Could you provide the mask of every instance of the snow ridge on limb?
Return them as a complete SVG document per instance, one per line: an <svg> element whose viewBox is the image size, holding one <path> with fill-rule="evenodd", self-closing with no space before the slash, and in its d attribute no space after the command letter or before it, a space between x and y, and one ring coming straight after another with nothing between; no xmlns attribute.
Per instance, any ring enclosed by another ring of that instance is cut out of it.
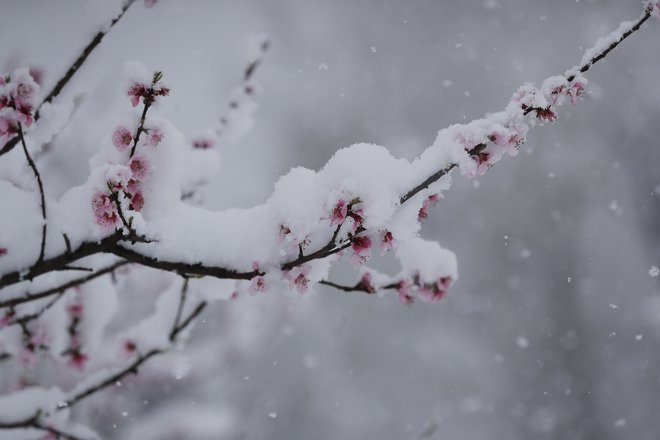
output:
<svg viewBox="0 0 660 440"><path fill-rule="evenodd" d="M528 83L517 90L505 110L467 124L457 124L439 132L435 142L413 162L395 158L382 146L360 144L339 150L320 172L299 168L293 169L276 184L274 193L265 204L249 209L214 212L180 203L181 153L191 150L181 143L182 136L166 121L158 119L158 148L143 148L144 156L123 166L115 148L112 153L102 150L92 162L96 164L87 183L66 193L59 202L59 217L55 227L68 235L74 244L74 252L64 251L31 265L27 259L18 265L24 269L0 275L0 288L52 271L81 257L101 253L111 253L140 264L189 275L207 275L232 279L250 279L270 273L286 281L294 268L302 267L302 277L312 284L324 278L331 260L340 254L349 254L355 263L367 261L373 245L381 245L384 237L389 237L390 243L403 243L416 235L431 198L436 201L450 185L449 172L455 168L468 177L482 174L505 154L516 155L532 124L551 122L557 118L557 107L569 99L573 104L583 93L587 80L581 75L640 27L651 15L656 5L647 4L641 17L636 21L625 23L587 52L586 60L563 75L548 78L538 88ZM124 193L113 197L112 189L104 198L93 193L92 188L102 188L113 184ZM92 197L97 227L89 234L89 201ZM132 199L131 180L140 182L140 203L136 205ZM107 235L107 228L120 225L123 233ZM143 91L128 90L134 105ZM122 206L130 219L121 220ZM419 183L423 175L430 176Z"/></svg>

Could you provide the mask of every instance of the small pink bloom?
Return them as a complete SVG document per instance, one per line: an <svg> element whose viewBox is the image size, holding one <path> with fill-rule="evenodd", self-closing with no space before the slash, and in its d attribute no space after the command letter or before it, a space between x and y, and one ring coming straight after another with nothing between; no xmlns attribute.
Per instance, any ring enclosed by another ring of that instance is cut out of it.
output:
<svg viewBox="0 0 660 440"><path fill-rule="evenodd" d="M147 95L148 87L145 83L133 82L129 88L127 93L130 98L131 103L134 107L139 104L139 100Z"/></svg>
<svg viewBox="0 0 660 440"><path fill-rule="evenodd" d="M382 254L389 251L393 248L394 244L394 239L393 235L390 231L386 230L385 230L381 232L380 249Z"/></svg>
<svg viewBox="0 0 660 440"><path fill-rule="evenodd" d="M68 364L69 366L78 371L81 372L85 369L85 366L88 360L88 356L78 351L72 352L72 354Z"/></svg>
<svg viewBox="0 0 660 440"><path fill-rule="evenodd" d="M120 151L126 151L129 147L133 140L133 136L131 131L127 127L123 126L118 126L115 130L112 135L112 141L115 147Z"/></svg>
<svg viewBox="0 0 660 440"><path fill-rule="evenodd" d="M18 132L18 124L13 112L11 114L0 116L0 138L7 136L12 136Z"/></svg>
<svg viewBox="0 0 660 440"><path fill-rule="evenodd" d="M279 241L280 243L284 241L292 232L290 228L288 226L284 225L280 225L279 236Z"/></svg>
<svg viewBox="0 0 660 440"><path fill-rule="evenodd" d="M373 294L376 290L372 282L372 274L369 272L365 272L360 281L359 282L356 287L364 290L369 294Z"/></svg>
<svg viewBox="0 0 660 440"><path fill-rule="evenodd" d="M143 208L144 204L144 198L142 192L138 190L131 196L130 209L139 212Z"/></svg>
<svg viewBox="0 0 660 440"><path fill-rule="evenodd" d="M289 280L294 288L301 294L306 293L309 287L310 280L307 276L310 270L310 266L303 265L294 268L290 271L284 273L283 276L284 278Z"/></svg>
<svg viewBox="0 0 660 440"><path fill-rule="evenodd" d="M436 282L431 284L423 284L419 289L419 295L422 300L429 303L435 303L442 299L446 293L446 289L441 288Z"/></svg>
<svg viewBox="0 0 660 440"><path fill-rule="evenodd" d="M264 292L267 290L267 286L265 278L262 276L257 276L252 279L252 280L250 288L253 292L257 293L260 292Z"/></svg>
<svg viewBox="0 0 660 440"><path fill-rule="evenodd" d="M500 130L494 130L488 137L489 140L495 144L500 146L504 146L508 145L510 135L506 131Z"/></svg>
<svg viewBox="0 0 660 440"><path fill-rule="evenodd" d="M352 210L347 213L347 216L351 218L353 220L352 231L355 234L358 229L362 227L364 221L363 212L361 209L357 209L359 210L352 211Z"/></svg>
<svg viewBox="0 0 660 440"><path fill-rule="evenodd" d="M198 138L194 140L193 140L192 144L193 148L200 149L208 149L212 148L214 145L214 141L208 138Z"/></svg>
<svg viewBox="0 0 660 440"><path fill-rule="evenodd" d="M1 328L5 326L12 320L16 313L12 310L7 310L2 318L0 318L0 328Z"/></svg>
<svg viewBox="0 0 660 440"><path fill-rule="evenodd" d="M146 158L140 155L134 155L130 160L128 164L129 169L131 170L132 176L135 180L142 181L147 177L150 171L150 165Z"/></svg>
<svg viewBox="0 0 660 440"><path fill-rule="evenodd" d="M157 128L152 128L148 130L147 145L155 147L156 146L163 140L164 136L161 130Z"/></svg>
<svg viewBox="0 0 660 440"><path fill-rule="evenodd" d="M130 358L137 354L137 344L133 341L129 339L125 339L122 344L120 353L123 358Z"/></svg>
<svg viewBox="0 0 660 440"><path fill-rule="evenodd" d="M80 319L83 315L84 308L82 303L74 303L70 305L69 305L67 309L68 312L71 317Z"/></svg>
<svg viewBox="0 0 660 440"><path fill-rule="evenodd" d="M170 90L169 88L165 86L161 86L160 88L155 91L156 95L163 96L168 96L170 92Z"/></svg>
<svg viewBox="0 0 660 440"><path fill-rule="evenodd" d="M364 235L362 236L353 236L351 240L351 247L358 262L363 262L370 257L370 249L372 245L371 239L368 236Z"/></svg>
<svg viewBox="0 0 660 440"><path fill-rule="evenodd" d="M410 304L413 302L414 298L412 294L412 289L411 291L412 284L409 280L405 279L400 281L397 287L398 296L400 300L406 304Z"/></svg>
<svg viewBox="0 0 660 440"><path fill-rule="evenodd" d="M239 297L239 295L238 291L235 291L231 294L230 299L233 300L237 300Z"/></svg>
<svg viewBox="0 0 660 440"><path fill-rule="evenodd" d="M347 215L348 211L346 201L341 198L336 204L331 213L330 219L331 221L331 225L338 225L342 224Z"/></svg>
<svg viewBox="0 0 660 440"><path fill-rule="evenodd" d="M575 81L569 89L568 94L571 100L572 105L576 105L577 99L582 97L584 93L584 84L579 81Z"/></svg>
<svg viewBox="0 0 660 440"><path fill-rule="evenodd" d="M44 76L44 72L41 68L37 67L30 67L29 70L29 74L35 82L40 86L43 82Z"/></svg>
<svg viewBox="0 0 660 440"><path fill-rule="evenodd" d="M553 122L557 119L557 114L548 107L549 108L535 110L535 112L537 119Z"/></svg>
<svg viewBox="0 0 660 440"><path fill-rule="evenodd" d="M0 257L5 256L3 255L7 255L8 251L7 248L1 247L0 248Z"/></svg>
<svg viewBox="0 0 660 440"><path fill-rule="evenodd" d="M303 294L307 292L309 285L309 280L305 274L304 273L300 273L293 281L294 285L295 286L299 293Z"/></svg>
<svg viewBox="0 0 660 440"><path fill-rule="evenodd" d="M119 222L119 216L113 201L107 193L103 191L97 191L92 198L92 209L97 223L102 226L109 229L114 227Z"/></svg>

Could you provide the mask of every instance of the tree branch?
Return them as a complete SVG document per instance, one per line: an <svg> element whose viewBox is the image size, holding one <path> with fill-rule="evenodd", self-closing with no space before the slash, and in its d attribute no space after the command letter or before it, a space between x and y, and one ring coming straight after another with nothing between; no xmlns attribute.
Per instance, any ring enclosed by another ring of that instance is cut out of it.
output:
<svg viewBox="0 0 660 440"><path fill-rule="evenodd" d="M113 19L106 30L99 31L83 50L81 53L60 79L55 86L38 107L34 119L36 122L40 117L40 110L43 105L51 102L56 98L85 62L89 56L101 42L105 36L124 15L127 10L136 0L127 0L118 16ZM0 150L0 156L12 150L19 141L19 137L15 137L7 142Z"/></svg>
<svg viewBox="0 0 660 440"><path fill-rule="evenodd" d="M22 145L27 161L34 174L37 181L40 195L41 211L43 220L42 231L42 237L38 262L42 262L44 258L47 229L47 220L45 198L43 185L40 174L28 151L23 132L22 124L19 121L18 126L18 136Z"/></svg>

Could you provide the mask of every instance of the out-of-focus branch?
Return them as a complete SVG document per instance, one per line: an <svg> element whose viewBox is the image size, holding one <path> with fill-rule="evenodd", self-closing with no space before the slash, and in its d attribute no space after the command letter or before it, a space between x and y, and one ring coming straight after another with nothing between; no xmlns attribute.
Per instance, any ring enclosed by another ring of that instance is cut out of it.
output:
<svg viewBox="0 0 660 440"><path fill-rule="evenodd" d="M131 364L106 378L102 381L74 395L65 402L59 409L69 408L75 405L84 399L108 387L113 385L118 381L131 374L137 374L139 367L151 358L155 356L166 352L167 348L161 349L153 349L144 354L139 355ZM199 315L203 311L208 303L202 301L178 327L175 326L173 332L170 337L171 342L175 342L178 335L190 325Z"/></svg>
<svg viewBox="0 0 660 440"><path fill-rule="evenodd" d="M105 36L124 15L129 8L136 0L127 0L118 16L113 19L105 30L99 31L87 45L50 92L44 99L38 107L34 117L36 122L40 117L40 110L43 105L51 102L55 99L74 76L90 55L102 41ZM18 136L9 140L0 150L0 156L12 150L20 140Z"/></svg>

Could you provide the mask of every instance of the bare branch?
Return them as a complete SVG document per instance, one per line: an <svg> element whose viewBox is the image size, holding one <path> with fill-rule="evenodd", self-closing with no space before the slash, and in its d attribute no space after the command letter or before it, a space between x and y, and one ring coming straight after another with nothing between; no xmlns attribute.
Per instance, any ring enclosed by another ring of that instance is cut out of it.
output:
<svg viewBox="0 0 660 440"><path fill-rule="evenodd" d="M40 195L41 211L43 220L42 231L42 237L38 262L43 261L44 257L47 229L47 220L45 198L43 185L40 174L28 151L23 132L22 124L19 121L18 126L18 135L22 145L24 153L29 165L33 172L37 181Z"/></svg>

